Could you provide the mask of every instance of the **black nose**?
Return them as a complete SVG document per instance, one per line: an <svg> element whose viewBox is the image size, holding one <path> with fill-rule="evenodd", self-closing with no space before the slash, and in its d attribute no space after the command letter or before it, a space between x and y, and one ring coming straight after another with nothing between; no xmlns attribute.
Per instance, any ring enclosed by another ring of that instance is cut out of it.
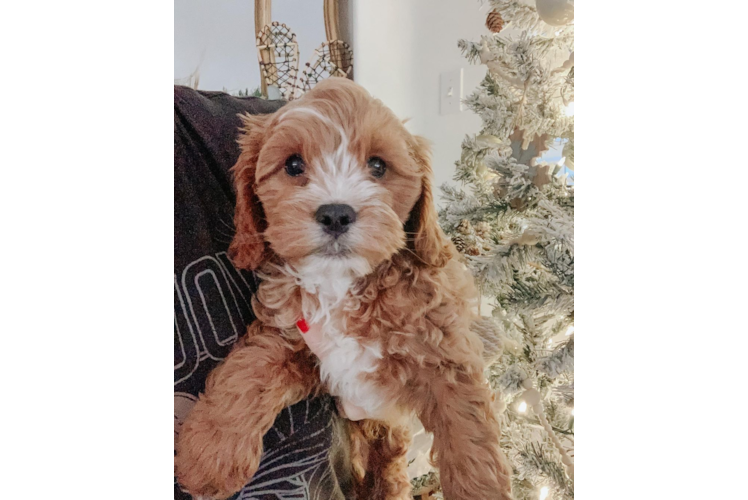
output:
<svg viewBox="0 0 748 500"><path fill-rule="evenodd" d="M356 220L356 214L351 206L343 204L327 204L319 207L315 214L316 221L323 226L325 232L336 237L346 232Z"/></svg>

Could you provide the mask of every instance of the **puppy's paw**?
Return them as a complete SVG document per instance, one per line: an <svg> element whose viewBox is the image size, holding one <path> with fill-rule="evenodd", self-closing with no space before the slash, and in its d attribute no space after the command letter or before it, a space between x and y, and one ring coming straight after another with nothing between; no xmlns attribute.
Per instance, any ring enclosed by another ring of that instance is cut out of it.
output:
<svg viewBox="0 0 748 500"><path fill-rule="evenodd" d="M227 498L241 489L251 478L258 468L261 454L261 435L255 439L251 436L241 436L231 433L222 432L205 423L195 423L187 421L181 430L178 442L175 460L175 474L180 485L194 497L215 500Z"/></svg>

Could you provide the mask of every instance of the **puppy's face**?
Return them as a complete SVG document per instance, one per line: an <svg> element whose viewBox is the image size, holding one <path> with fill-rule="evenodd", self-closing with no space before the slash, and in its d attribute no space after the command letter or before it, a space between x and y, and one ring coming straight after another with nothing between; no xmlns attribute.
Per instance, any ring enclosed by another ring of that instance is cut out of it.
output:
<svg viewBox="0 0 748 500"><path fill-rule="evenodd" d="M232 254L238 266L255 268L269 249L287 262L299 268L333 262L363 275L408 245L417 243L416 234L438 230L430 189L428 154L422 140L410 135L393 113L359 86L345 79L333 78L321 83L301 99L287 105L272 116L245 116L246 130L240 141L243 152L235 168L238 200L236 218L237 234L232 245ZM423 224L435 226L424 229Z"/></svg>

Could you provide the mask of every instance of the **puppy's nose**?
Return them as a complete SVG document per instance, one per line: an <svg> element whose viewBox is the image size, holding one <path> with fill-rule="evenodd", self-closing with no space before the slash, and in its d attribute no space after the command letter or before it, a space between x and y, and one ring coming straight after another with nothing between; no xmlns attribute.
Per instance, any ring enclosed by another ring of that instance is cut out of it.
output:
<svg viewBox="0 0 748 500"><path fill-rule="evenodd" d="M346 232L356 220L356 214L351 206L343 204L327 204L319 207L315 214L316 221L324 228L325 232L336 237Z"/></svg>

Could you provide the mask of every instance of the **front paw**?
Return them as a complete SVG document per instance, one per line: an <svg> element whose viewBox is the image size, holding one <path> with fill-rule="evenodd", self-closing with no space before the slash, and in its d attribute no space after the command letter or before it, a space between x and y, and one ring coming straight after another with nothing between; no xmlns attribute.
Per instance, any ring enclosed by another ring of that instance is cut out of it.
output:
<svg viewBox="0 0 748 500"><path fill-rule="evenodd" d="M175 459L175 474L180 485L193 496L208 499L225 499L238 491L251 479L258 467L262 451L261 436L238 435L218 428L214 425L189 418L182 428L177 443L177 451Z"/></svg>

